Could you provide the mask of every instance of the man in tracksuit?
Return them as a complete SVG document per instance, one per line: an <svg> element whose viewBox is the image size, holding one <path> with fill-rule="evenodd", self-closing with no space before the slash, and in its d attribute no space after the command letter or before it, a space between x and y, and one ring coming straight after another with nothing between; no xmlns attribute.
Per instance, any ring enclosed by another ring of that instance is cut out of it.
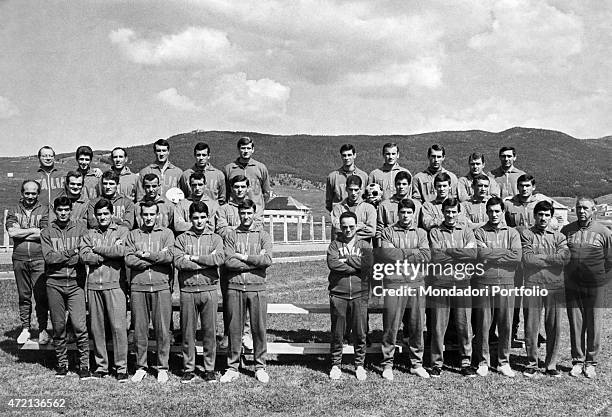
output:
<svg viewBox="0 0 612 417"><path fill-rule="evenodd" d="M508 377L514 377L515 373L511 368L509 363L512 316L514 305L514 294L502 295L501 290L509 290L514 288L514 275L522 255L521 243L519 233L514 229L507 226L504 221L505 205L499 197L491 197L486 204L488 223L474 231L478 249L478 261L483 264L483 274L474 276L473 281L473 287L487 292L475 297L476 333L474 340L474 360L478 366L477 373L481 376L486 376L490 365L489 342L489 333L492 323L493 317L497 317L498 339L498 364L497 371ZM493 294L495 287L499 287L500 292Z"/></svg>
<svg viewBox="0 0 612 417"><path fill-rule="evenodd" d="M526 377L533 377L537 375L539 365L538 352L538 337L542 310L544 310L547 342L546 346L545 371L547 375L554 377L560 376L557 366L561 335L561 312L565 299L563 267L569 262L570 254L565 236L559 232L551 230L549 226L554 214L554 207L549 201L541 201L536 204L533 210L535 224L531 227L520 230L523 256L524 274L524 284L526 288L539 288L548 290L547 296L532 295L523 297L523 305L525 320L525 342L528 364L523 373Z"/></svg>
<svg viewBox="0 0 612 417"><path fill-rule="evenodd" d="M367 240L370 242L375 235L376 229L376 209L369 203L362 200L363 185L362 180L359 176L354 175L346 178L346 188L347 196L342 202L334 204L331 215L332 229L332 239L335 239L339 231L339 219L342 213L347 212L352 212L356 214L357 220L357 227L356 232L358 238Z"/></svg>
<svg viewBox="0 0 612 417"><path fill-rule="evenodd" d="M195 172L201 172L205 178L205 192L209 199L216 201L220 206L226 202L226 183L225 176L222 171L216 168L210 163L211 151L209 145L199 141L194 147L194 153L195 162L192 167L184 171L179 182L179 186L187 199L191 194L191 190L189 182L191 175Z"/></svg>
<svg viewBox="0 0 612 417"><path fill-rule="evenodd" d="M396 338L400 323L404 322L403 337L403 344L408 347L408 355L410 362L410 373L423 378L429 378L429 374L423 367L423 358L424 346L423 333L425 322L425 297L420 293L424 283L424 275L421 271L414 275L396 271L391 274L385 274L382 282L384 290L398 290L410 288L415 294L385 294L384 299L382 355L383 378L390 380L395 379L392 372ZM431 259L431 254L425 230L417 227L414 218L415 205L411 199L403 199L398 204L398 223L384 229L381 235L381 248L376 253L376 262L393 264L398 260L422 266ZM380 295L374 290L373 295Z"/></svg>
<svg viewBox="0 0 612 417"><path fill-rule="evenodd" d="M111 212L112 216L112 221L115 225L124 227L129 230L133 229L135 222L135 215L136 207L130 198L120 193L118 189L120 180L120 176L114 170L110 170L103 173L101 178L100 197L90 200L87 213L88 226L90 229L98 226L97 217L94 208L98 201L103 198L111 201L113 208Z"/></svg>
<svg viewBox="0 0 612 417"><path fill-rule="evenodd" d="M566 237L571 254L571 259L565 270L565 280L567 310L570 327L571 353L573 366L570 375L576 377L583 373L588 378L595 378L597 361L601 346L601 332L605 310L610 306L609 294L611 294L612 270L612 233L605 227L593 219L595 211L595 202L589 197L578 197L576 204L577 220L563 227L561 231Z"/></svg>
<svg viewBox="0 0 612 417"><path fill-rule="evenodd" d="M382 167L374 170L369 174L367 183L370 184L374 183L380 185L383 193L383 200L389 199L395 192L395 181L396 175L400 172L407 172L411 176L410 172L405 168L400 166L398 162L400 154L398 145L395 143L386 143L383 145L382 154L384 161Z"/></svg>
<svg viewBox="0 0 612 417"><path fill-rule="evenodd" d="M222 238L211 231L208 224L208 206L202 201L197 201L189 206L189 212L192 228L179 236L176 240L173 254L175 267L179 270L180 302L183 361L183 375L181 379L181 383L189 383L195 380L195 346L197 326L199 316L203 335L204 367L204 379L208 382L216 382L214 370L216 357L216 326L218 299L217 288L219 278L218 267L223 264L225 258Z"/></svg>
<svg viewBox="0 0 612 417"><path fill-rule="evenodd" d="M340 148L340 154L342 159L343 165L329 174L326 180L326 200L325 198L326 209L330 212L332 211L334 204L342 202L347 196L347 186L346 182L349 176L358 176L362 181L363 186L368 180L368 174L355 165L355 160L357 156L355 146L351 144L343 144Z"/></svg>
<svg viewBox="0 0 612 417"><path fill-rule="evenodd" d="M18 293L19 314L22 326L22 331L16 340L21 345L31 338L30 328L32 307L32 295L34 296L39 335L38 344L46 344L50 341L50 337L46 330L48 319L48 305L46 291L46 282L44 274L45 267L40 239L40 233L48 224L48 210L46 204L42 204L37 200L40 193L40 184L32 180L27 180L22 183L21 192L22 197L16 207L8 210L6 221L6 229L14 244L12 259L13 267Z"/></svg>
<svg viewBox="0 0 612 417"><path fill-rule="evenodd" d="M126 251L125 262L131 273L131 279L130 283L131 295L130 300L135 332L134 337L137 360L137 369L132 378L132 382L140 382L146 376L149 320L152 320L157 344L157 357L159 368L157 379L161 384L168 381L168 363L170 347L170 322L172 318L172 305L169 281L171 277L172 251L174 244L174 237L172 231L159 225L157 221L159 207L155 201L144 201L140 209L141 226L137 229L131 231L126 238Z"/></svg>
<svg viewBox="0 0 612 417"><path fill-rule="evenodd" d="M254 345L255 375L258 380L264 384L269 382L269 377L265 369L265 355L267 350L266 335L266 316L267 312L266 289L266 269L272 265L272 244L269 234L253 222L257 206L252 201L247 199L237 206L241 223L237 229L228 233L225 239L225 264L227 275L223 277L228 281L227 298L228 302L229 336L229 348L227 358L227 370L219 381L225 383L235 381L240 375L238 371L242 344L242 340L246 311L250 314L251 329Z"/></svg>
<svg viewBox="0 0 612 417"><path fill-rule="evenodd" d="M357 238L357 215L352 212L345 212L340 215L339 224L340 233L337 238L330 243L327 253L327 264L330 270L328 278L329 283L331 330L331 340L330 344L331 362L330 379L337 380L341 378L341 367L343 347L343 340L346 328L350 326L353 337L355 373L358 380L364 381L367 377L364 367L366 352L367 313L370 285L370 278L369 267L371 263L371 255L372 247L369 241Z"/></svg>
<svg viewBox="0 0 612 417"><path fill-rule="evenodd" d="M86 311L84 287L85 283L85 266L79 262L79 248L82 237L86 234L86 226L84 222L75 222L71 220L72 201L66 197L59 197L54 200L55 219L47 227L41 231L41 244L46 267L45 271L47 279L47 294L53 327L53 340L56 350L58 365L56 372L56 377L61 378L66 377L68 370L68 363L66 341L66 312L69 313L70 321L75 333L80 362L79 376L82 380L92 378L89 369L89 344L86 320Z"/></svg>
<svg viewBox="0 0 612 417"><path fill-rule="evenodd" d="M204 202L208 208L209 214L207 217L208 227L211 231L215 230L216 211L220 208L216 199L211 199L206 192L206 178L203 172L199 171L191 174L189 178L189 186L191 191L188 198L182 199L174 206L173 213L173 231L178 234L186 231L192 229L192 223L190 220L190 206L195 202Z"/></svg>
<svg viewBox="0 0 612 417"><path fill-rule="evenodd" d="M452 197L452 179L448 173L444 172L440 172L433 180L435 192L435 197L433 200L424 202L421 211L421 217L419 226L428 231L434 227L442 224L444 220L444 216L442 210L442 203L447 199ZM457 221L465 225L466 220L463 214L460 211Z"/></svg>
<svg viewBox="0 0 612 417"><path fill-rule="evenodd" d="M473 232L466 225L458 222L460 204L458 199L450 198L441 203L444 220L442 224L431 229L429 236L431 244L431 258L434 265L441 267L438 271L434 268L431 285L434 289L455 288L465 289L469 286L471 276L466 273L466 265L470 265L475 262L477 255L476 241ZM430 373L431 377L439 377L444 364L443 350L444 346L444 338L451 314L453 315L461 362L461 372L463 376L468 377L476 376L475 370L471 366L472 344L471 311L471 297L467 295L448 296L444 295L432 295L429 301L431 329L431 361L432 367ZM452 270L453 274L448 275L444 272L450 266L455 266Z"/></svg>
<svg viewBox="0 0 612 417"><path fill-rule="evenodd" d="M77 162L77 172L81 173L83 177L83 194L89 199L95 199L98 195L99 183L102 172L99 168L91 168L91 163L93 160L93 150L88 145L78 146L75 154L75 158Z"/></svg>
<svg viewBox="0 0 612 417"><path fill-rule="evenodd" d="M141 181L137 182L136 197L136 201L142 200L146 192L143 180L147 174L155 174L159 180L158 197L165 198L166 191L171 188L178 187L181 176L183 171L170 162L169 158L170 150L170 145L168 141L164 139L159 139L153 144L153 148L155 155L155 162L144 167L139 173Z"/></svg>
<svg viewBox="0 0 612 417"><path fill-rule="evenodd" d="M428 148L428 155L429 165L425 170L418 173L413 177L412 186L412 198L423 203L436 199L437 194L434 185L434 178L441 173L445 173L450 177L449 186L450 187L449 196L456 197L457 193L457 186L458 180L455 174L445 169L442 165L445 158L445 150L443 146L435 144Z"/></svg>
<svg viewBox="0 0 612 417"><path fill-rule="evenodd" d="M40 166L37 172L40 177L36 180L41 186L40 196L39 199L42 204L47 206L50 216L53 212L53 201L59 192L64 188L65 174L66 171L59 170L55 165L55 151L49 146L44 146L38 150L38 157Z"/></svg>
<svg viewBox="0 0 612 417"><path fill-rule="evenodd" d="M84 178L81 172L75 171L69 171L66 176L65 181L65 185L63 189L59 191L56 197L66 197L70 199L72 203L71 220L83 223L87 226L87 209L89 205L89 201L83 187L83 182ZM50 213L50 221L55 220L54 213Z"/></svg>
<svg viewBox="0 0 612 417"><path fill-rule="evenodd" d="M466 218L467 224L470 229L474 230L485 225L489 221L486 212L486 203L490 196L490 189L491 179L487 176L483 174L478 174L473 177L472 183L472 187L474 191L473 195L467 200L462 202L462 210Z"/></svg>
<svg viewBox="0 0 612 417"><path fill-rule="evenodd" d="M503 199L510 198L517 194L517 178L526 173L514 166L517 157L515 148L510 146L503 146L499 151L500 166L492 170L488 175L493 178L499 186L500 192L499 197Z"/></svg>
<svg viewBox="0 0 612 417"><path fill-rule="evenodd" d="M109 374L109 362L106 344L106 321L110 326L110 332L112 336L114 363L116 370L116 374L118 382L127 382L127 354L126 297L120 285L124 271L124 258L126 250L124 242L129 229L114 223L113 219L114 205L110 200L102 197L96 203L93 208L97 226L88 230L80 245L80 256L83 263L89 266L89 274L87 284L91 331L94 343L95 360L97 368L94 373L94 377L103 378Z"/></svg>
<svg viewBox="0 0 612 417"><path fill-rule="evenodd" d="M127 197L134 202L136 201L136 189L140 180L139 174L133 173L127 165L128 157L126 149L121 147L116 147L111 152L111 157L112 163L110 169L119 176L118 193Z"/></svg>
<svg viewBox="0 0 612 417"><path fill-rule="evenodd" d="M488 178L490 183L489 190L491 195L499 196L500 192L499 186L492 176L490 177L484 174L485 162L485 158L484 154L475 152L468 157L469 173L458 179L458 197L461 202L468 201L472 198L476 190L473 185L475 176L484 175Z"/></svg>
<svg viewBox="0 0 612 417"><path fill-rule="evenodd" d="M141 207L146 202L153 202L158 206L158 210L156 222L161 227L168 228L173 224L174 204L159 195L160 183L159 177L153 173L147 173L142 177L141 186L144 191L144 195L142 197L136 204L136 222L138 226L142 226Z"/></svg>

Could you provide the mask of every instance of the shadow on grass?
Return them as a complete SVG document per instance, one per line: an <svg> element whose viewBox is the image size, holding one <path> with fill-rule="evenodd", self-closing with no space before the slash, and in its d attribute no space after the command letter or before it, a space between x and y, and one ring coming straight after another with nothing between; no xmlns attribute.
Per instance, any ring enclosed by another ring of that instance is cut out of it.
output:
<svg viewBox="0 0 612 417"><path fill-rule="evenodd" d="M49 369L53 369L55 365L55 355L54 351L49 351L45 350L41 351L35 350L21 350L16 342L17 337L21 331L21 327L18 326L4 332L5 339L0 342L0 350L12 356L16 357L15 363L26 363L39 364Z"/></svg>

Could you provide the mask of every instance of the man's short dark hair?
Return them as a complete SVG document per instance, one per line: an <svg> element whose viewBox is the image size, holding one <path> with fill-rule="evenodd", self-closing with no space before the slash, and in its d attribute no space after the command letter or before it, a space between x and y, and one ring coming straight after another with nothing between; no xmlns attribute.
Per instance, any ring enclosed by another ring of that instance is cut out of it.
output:
<svg viewBox="0 0 612 417"><path fill-rule="evenodd" d="M158 183L160 183L160 180L157 174L153 173L148 173L144 175L142 179L142 183L144 186L145 182L146 181L150 181L157 180Z"/></svg>
<svg viewBox="0 0 612 417"><path fill-rule="evenodd" d="M492 196L492 197L488 199L486 205L486 209L490 209L488 208L495 205L500 205L502 211L505 211L505 205L502 199L496 196Z"/></svg>
<svg viewBox="0 0 612 417"><path fill-rule="evenodd" d="M341 154L347 151L352 151L353 154L357 153L356 152L355 146L352 144L350 144L346 143L348 144L343 144L340 148L340 154Z"/></svg>
<svg viewBox="0 0 612 417"><path fill-rule="evenodd" d="M21 193L23 193L25 189L25 185L29 183L33 183L37 185L37 191L39 195L41 191L41 184L38 182L34 180L24 180L21 185Z"/></svg>
<svg viewBox="0 0 612 417"><path fill-rule="evenodd" d="M526 182L531 182L531 185L535 185L536 184L536 180L535 179L532 175L528 174L523 174L517 178L517 186L519 183Z"/></svg>
<svg viewBox="0 0 612 417"><path fill-rule="evenodd" d="M77 159L81 156L89 156L92 161L93 159L93 152L92 148L86 145L83 145L78 147L75 154L75 158Z"/></svg>
<svg viewBox="0 0 612 417"><path fill-rule="evenodd" d="M237 142L237 148L240 149L240 147L246 145L251 144L254 146L253 139L247 136L242 136Z"/></svg>
<svg viewBox="0 0 612 417"><path fill-rule="evenodd" d="M445 172L439 172L434 178L434 185L443 182L448 182L449 186L451 185L451 179L450 175Z"/></svg>
<svg viewBox="0 0 612 417"><path fill-rule="evenodd" d="M362 188L363 183L361 177L360 177L356 175L352 175L348 177L346 181L346 187L348 190L348 187L352 185L356 185L360 188Z"/></svg>
<svg viewBox="0 0 612 417"><path fill-rule="evenodd" d="M54 210L61 206L69 206L72 211L73 204L72 200L65 196L61 196L56 198L55 199L53 205Z"/></svg>
<svg viewBox="0 0 612 417"><path fill-rule="evenodd" d="M443 156L445 156L445 149L442 145L436 144L434 144L428 148L427 156L429 157L430 156L432 151L441 151Z"/></svg>
<svg viewBox="0 0 612 417"><path fill-rule="evenodd" d="M54 156L55 156L55 152L53 148L51 146L47 145L46 145L42 147L38 150L37 156L38 154L38 157L39 159L43 150L47 149L52 151Z"/></svg>
<svg viewBox="0 0 612 417"><path fill-rule="evenodd" d="M208 217L209 213L209 210L207 205L202 201L198 201L192 203L189 208L189 216L191 217L194 213L198 212L199 213L205 213Z"/></svg>
<svg viewBox="0 0 612 417"><path fill-rule="evenodd" d="M416 207L414 203L411 199L406 198L401 200L397 203L398 209L398 214L401 209L412 209L414 213L416 209Z"/></svg>
<svg viewBox="0 0 612 417"><path fill-rule="evenodd" d="M448 207L457 207L459 213L461 210L461 206L459 200L451 197L452 198L448 198L442 202L442 212Z"/></svg>
<svg viewBox="0 0 612 417"><path fill-rule="evenodd" d="M129 156L128 155L127 150L125 148L121 147L115 147L111 152L111 159L115 151L119 150L123 151L125 157Z"/></svg>
<svg viewBox="0 0 612 417"><path fill-rule="evenodd" d="M139 204L141 208L141 212L142 214L142 209L145 208L156 207L156 212L159 213L159 207L157 203L154 201L150 200L148 201L143 201L139 203Z"/></svg>
<svg viewBox="0 0 612 417"><path fill-rule="evenodd" d="M153 150L155 151L157 146L163 146L168 148L169 151L170 149L170 145L168 141L164 139L159 139L153 143Z"/></svg>
<svg viewBox="0 0 612 417"><path fill-rule="evenodd" d="M238 204L238 211L251 209L252 208L255 212L256 210L256 205L252 200L248 199L244 199L243 201Z"/></svg>
<svg viewBox="0 0 612 417"><path fill-rule="evenodd" d="M73 177L76 178L83 178L84 176L82 172L74 170L72 170L67 172L67 175L66 173L65 180L67 184L69 182L69 178Z"/></svg>
<svg viewBox="0 0 612 417"><path fill-rule="evenodd" d="M484 165L485 161L485 155L482 153L475 152L471 154L470 154L468 158L468 163L469 163L476 160L481 160L481 161Z"/></svg>
<svg viewBox="0 0 612 417"><path fill-rule="evenodd" d="M517 155L516 150L514 147L510 146L504 146L499 149L499 153L500 157L502 153L507 151L511 151L513 152L513 156L515 156Z"/></svg>
<svg viewBox="0 0 612 417"><path fill-rule="evenodd" d="M478 181L487 181L490 185L491 181L491 180L487 175L483 174L478 174L473 177L472 183L474 186L477 185Z"/></svg>
<svg viewBox="0 0 612 417"><path fill-rule="evenodd" d="M250 183L249 178L241 174L240 174L231 178L229 182L231 188L234 184L238 182L246 182L248 188L249 185L250 187Z"/></svg>
<svg viewBox="0 0 612 417"><path fill-rule="evenodd" d="M202 142L198 142L194 147L194 157L197 151L207 150L209 155L210 155L210 148L208 144Z"/></svg>
<svg viewBox="0 0 612 417"><path fill-rule="evenodd" d="M385 150L389 148L397 148L399 152L399 148L397 144L398 143L392 142L388 142L384 144L382 148L382 150L383 154Z"/></svg>
<svg viewBox="0 0 612 417"><path fill-rule="evenodd" d="M553 214L554 216L554 208L553 204L549 201L545 200L542 200L536 204L533 210L534 215L535 215L539 212L544 211L550 211L552 217Z"/></svg>
<svg viewBox="0 0 612 417"><path fill-rule="evenodd" d="M120 175L114 171L113 170L109 170L107 171L106 171L102 174L101 181L105 180L109 180L113 181L117 184L119 184L120 179Z"/></svg>
<svg viewBox="0 0 612 417"><path fill-rule="evenodd" d="M407 180L409 184L411 184L412 178L409 172L405 171L401 171L397 173L394 179L394 184L397 184L398 181L406 179Z"/></svg>
<svg viewBox="0 0 612 417"><path fill-rule="evenodd" d="M190 175L189 179L189 183L191 183L191 180L203 180L204 182L204 184L206 184L206 180L205 176L203 172L195 171Z"/></svg>
<svg viewBox="0 0 612 417"><path fill-rule="evenodd" d="M339 218L339 222L343 222L341 221L346 218L350 218L353 219L357 224L357 217L355 213L348 211L342 213Z"/></svg>
<svg viewBox="0 0 612 417"><path fill-rule="evenodd" d="M105 198L100 198L96 203L94 206L94 214L97 214L97 211L105 208L109 209L110 213L112 214L114 213L114 209L113 205L111 201Z"/></svg>

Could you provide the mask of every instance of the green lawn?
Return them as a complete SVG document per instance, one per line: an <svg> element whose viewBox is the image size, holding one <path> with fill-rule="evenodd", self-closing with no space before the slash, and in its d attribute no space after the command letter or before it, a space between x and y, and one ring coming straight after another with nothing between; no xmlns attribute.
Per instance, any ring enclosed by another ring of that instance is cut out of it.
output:
<svg viewBox="0 0 612 417"><path fill-rule="evenodd" d="M198 383L184 386L179 383L181 360L177 354L171 357L172 376L168 384L159 386L151 376L141 384L120 385L113 379L79 382L75 374L61 381L54 378L52 353L18 352L14 341L19 331L15 284L11 281L0 281L0 398L5 403L9 397L67 398L67 407L63 412L68 415L169 415L298 415L402 416L412 414L435 415L595 415L612 415L612 325L612 314L608 310L602 341L603 347L597 380L567 376L570 363L567 323L565 319L561 359L564 375L559 379L545 378L530 380L520 375L511 380L492 373L486 378L465 379L453 372L444 372L441 379L422 380L408 374L402 365L396 372L396 380L390 383L380 378L377 355L368 356L368 380L360 383L354 377L348 359L343 380L332 382L327 377L328 366L327 357L277 357L270 361L268 368L271 379L269 386L260 385L249 372L235 383L228 385ZM327 303L326 279L327 269L323 261L272 266L269 276L269 302ZM293 316L268 315L268 340L313 341L328 341L329 319L326 315ZM516 370L521 370L526 357L522 349L513 349L512 364ZM375 342L380 337L381 315L371 315L370 324ZM223 357L217 363L217 371L223 371ZM0 406L1 416L7 409Z"/></svg>

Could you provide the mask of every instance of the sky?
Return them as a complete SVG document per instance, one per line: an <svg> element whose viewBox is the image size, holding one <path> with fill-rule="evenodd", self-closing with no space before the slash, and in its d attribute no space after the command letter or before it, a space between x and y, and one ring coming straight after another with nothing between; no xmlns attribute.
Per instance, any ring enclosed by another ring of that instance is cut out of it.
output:
<svg viewBox="0 0 612 417"><path fill-rule="evenodd" d="M612 134L612 2L596 0L365 0L181 0L147 1L85 0L74 2L47 0L0 0L0 156L33 154L47 143L64 153L86 143L96 149L147 143L194 129L245 131L279 134L409 134L445 130L478 129L497 132L516 126L558 130L579 138L596 138Z"/></svg>

